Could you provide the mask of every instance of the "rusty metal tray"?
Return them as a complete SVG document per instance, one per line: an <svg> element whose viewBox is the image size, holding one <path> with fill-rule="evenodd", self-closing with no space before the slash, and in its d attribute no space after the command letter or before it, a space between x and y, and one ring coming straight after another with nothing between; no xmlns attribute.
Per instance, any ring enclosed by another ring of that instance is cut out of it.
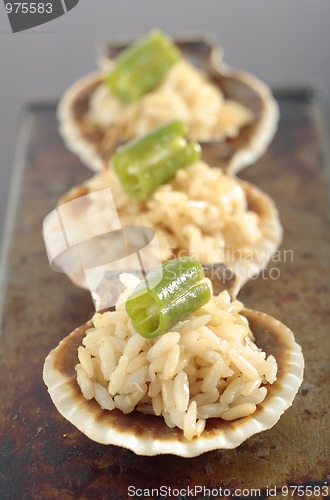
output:
<svg viewBox="0 0 330 500"><path fill-rule="evenodd" d="M185 493L196 493L195 498L205 498L218 492L217 498L228 497L228 492L237 498L317 497L318 487L325 498L329 469L329 363L330 284L329 271L329 157L326 145L329 137L322 96L309 89L293 89L276 92L281 112L279 130L267 153L254 165L240 174L270 194L278 205L284 229L284 243L267 271L244 287L239 296L247 306L269 313L287 324L294 332L304 351L306 366L304 382L292 406L271 430L252 437L235 450L214 451L193 459L186 459L173 456L140 457L124 449L94 443L63 419L52 404L42 379L42 369L45 356L72 329L89 319L93 312L93 304L88 292L75 288L63 275L55 273L49 267L41 232L43 219L54 207L59 196L72 186L89 177L90 173L64 146L58 134L54 103L29 105L22 118L2 255L1 293L2 307L0 346L0 499L60 499L129 498L131 493L157 498L157 493L164 498L183 498ZM202 492L187 488L206 487Z"/></svg>

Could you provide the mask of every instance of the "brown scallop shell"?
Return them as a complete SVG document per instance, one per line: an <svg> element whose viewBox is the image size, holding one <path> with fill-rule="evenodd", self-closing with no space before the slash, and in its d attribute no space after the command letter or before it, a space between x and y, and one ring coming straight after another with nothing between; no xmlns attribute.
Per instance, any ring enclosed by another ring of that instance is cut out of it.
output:
<svg viewBox="0 0 330 500"><path fill-rule="evenodd" d="M250 258L241 258L231 263L227 262L224 263L227 269L231 271L236 277L235 286L232 296L236 296L239 291L246 282L253 277L258 275L261 270L265 268L280 245L282 240L282 227L279 218L278 212L274 202L270 197L255 186L248 182L238 179L236 180L244 190L247 200L249 210L254 211L260 218L260 226L263 236L259 242L250 246L254 256ZM59 200L60 205L83 196L90 192L90 181L86 181L79 186L73 188ZM83 274L70 274L69 277L74 284L83 288L87 288ZM72 215L79 218L79 212ZM213 263L214 268L220 263ZM212 265L206 267L212 268ZM82 197L82 204L84 202Z"/></svg>
<svg viewBox="0 0 330 500"><path fill-rule="evenodd" d="M278 364L278 372L277 379L272 385L268 385L268 392L264 401L258 405L256 412L252 415L230 422L219 419L209 419L202 435L187 442L181 430L168 428L161 417L144 415L136 411L126 415L117 410L108 411L102 409L95 400L85 400L76 381L75 365L78 363L77 350L87 330L93 325L90 321L75 330L60 343L58 347L50 352L45 362L43 376L50 395L59 412L89 438L99 443L116 445L127 448L140 455L172 454L187 457L195 457L205 452L217 449L235 448L252 435L268 429L275 425L284 411L290 407L303 379L304 361L300 346L295 342L293 334L286 326L272 317L262 313L246 309L242 312L248 319L257 344L265 353L274 355Z"/></svg>
<svg viewBox="0 0 330 500"><path fill-rule="evenodd" d="M278 120L278 107L268 86L256 77L244 71L232 69L222 61L222 50L213 37L206 35L200 35L175 40L182 53L197 66L207 71L214 84L220 87L226 98L232 99L242 104L252 112L254 119L251 123L242 128L237 137L221 141L201 142L205 159L210 160L223 168L226 172L235 173L258 159L266 150L276 131ZM100 130L86 130L82 125L83 119L87 112L91 95L104 79L103 73L99 71L88 75L71 85L64 94L59 104L58 113L61 134L68 148L79 156L83 163L93 171L101 171L108 162L113 152L122 140L120 127L112 127L107 133L109 137L104 145L104 133ZM132 43L132 39L123 43L117 43L108 44L103 51L103 57L114 58L121 50Z"/></svg>

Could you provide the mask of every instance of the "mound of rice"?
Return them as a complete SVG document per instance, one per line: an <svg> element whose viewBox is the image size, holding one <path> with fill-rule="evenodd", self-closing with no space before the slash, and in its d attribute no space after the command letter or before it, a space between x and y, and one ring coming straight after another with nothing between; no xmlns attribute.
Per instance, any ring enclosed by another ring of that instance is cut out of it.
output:
<svg viewBox="0 0 330 500"><path fill-rule="evenodd" d="M134 226L144 226L154 228L157 234L162 262L187 254L192 256L204 264L222 262L227 265L238 260L253 259L253 245L261 243L269 234L264 232L260 218L256 212L249 210L246 194L237 180L224 174L220 168L212 167L201 161L187 168L179 170L173 180L160 187L143 202L136 202L130 199L124 191L116 174L110 169L103 173L92 178L87 185L90 192L110 187L119 218L123 227ZM103 226L107 221L107 207L102 207L102 200L95 199L84 213L84 225L91 235L101 234L106 230ZM75 195L73 190L64 201Z"/></svg>
<svg viewBox="0 0 330 500"><path fill-rule="evenodd" d="M110 411L116 408L127 414L135 409L143 413L162 416L168 426L181 428L187 441L203 432L208 418L220 418L230 421L253 414L258 404L263 401L267 393L267 384L271 384L276 380L277 364L272 354L268 356L256 346L246 318L240 314L244 306L237 300L231 301L228 293L224 291L190 316L157 339L149 340L136 333L125 310L125 302L129 294L139 281L134 275L122 274L120 278L126 289L119 299L114 311L95 314L93 318L94 327L88 331L78 351L79 363L76 367L77 381L85 398L96 400L102 408Z"/></svg>
<svg viewBox="0 0 330 500"><path fill-rule="evenodd" d="M221 140L227 137L235 137L243 126L252 121L252 114L246 107L233 100L226 100L220 89L213 84L201 71L195 68L187 60L181 60L170 70L163 83L153 91L148 93L136 102L128 105L123 103L114 95L110 91L105 83L100 84L92 95L87 120L89 127L93 128L93 124L104 131L108 129L111 138L113 126L120 129L121 138L129 138L142 134L159 125L173 119L180 119L188 125L188 137L200 140Z"/></svg>

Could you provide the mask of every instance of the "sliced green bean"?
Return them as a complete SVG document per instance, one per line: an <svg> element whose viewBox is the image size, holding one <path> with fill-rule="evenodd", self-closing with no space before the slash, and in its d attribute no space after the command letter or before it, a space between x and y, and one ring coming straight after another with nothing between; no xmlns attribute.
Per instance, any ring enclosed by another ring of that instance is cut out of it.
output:
<svg viewBox="0 0 330 500"><path fill-rule="evenodd" d="M166 35L160 31L154 30L146 37L122 52L116 60L115 65L110 71L106 77L106 81L111 91L123 101L127 103L133 102L146 93L154 89L161 81L172 66L176 63L180 56L180 52Z"/></svg>
<svg viewBox="0 0 330 500"><path fill-rule="evenodd" d="M126 310L136 331L146 338L153 339L163 334L176 324L189 316L196 310L206 304L211 299L211 288L205 279L203 267L200 263L191 257L183 257L167 262L161 267L150 272L137 286L128 298L126 304Z"/></svg>
<svg viewBox="0 0 330 500"><path fill-rule="evenodd" d="M200 158L201 152L200 145L194 141L187 142L182 136L186 130L185 124L178 120L174 120L158 127L149 133L122 146L115 153L112 160L114 170L118 176L124 189L130 197L136 200L140 200L144 199L148 196L159 186L167 182L173 178L178 169L187 167L195 162Z"/></svg>

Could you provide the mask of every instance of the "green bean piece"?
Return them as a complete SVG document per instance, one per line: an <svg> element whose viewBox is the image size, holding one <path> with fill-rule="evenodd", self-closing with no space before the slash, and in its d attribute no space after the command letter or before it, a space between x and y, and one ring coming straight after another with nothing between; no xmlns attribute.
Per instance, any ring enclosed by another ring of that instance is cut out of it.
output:
<svg viewBox="0 0 330 500"><path fill-rule="evenodd" d="M186 256L167 262L163 266L152 271L141 281L127 299L126 310L136 331L143 337L153 339L163 334L180 321L184 320L196 310L206 304L211 299L211 288L205 279L203 267L200 263L191 257Z"/></svg>
<svg viewBox="0 0 330 500"><path fill-rule="evenodd" d="M167 182L173 178L177 170L188 166L194 163L200 158L201 152L200 145L194 141L187 142L182 136L186 131L185 125L180 120L174 120L152 130L152 131L118 148L112 159L113 167L122 184L123 188L131 198L139 201L144 199L157 189L157 187Z"/></svg>
<svg viewBox="0 0 330 500"><path fill-rule="evenodd" d="M180 56L180 52L168 37L159 30L154 30L147 36L122 52L117 58L115 62L115 66L111 69L106 78L106 82L112 92L125 103L132 103L146 93L154 89L162 80L171 67L177 62Z"/></svg>

